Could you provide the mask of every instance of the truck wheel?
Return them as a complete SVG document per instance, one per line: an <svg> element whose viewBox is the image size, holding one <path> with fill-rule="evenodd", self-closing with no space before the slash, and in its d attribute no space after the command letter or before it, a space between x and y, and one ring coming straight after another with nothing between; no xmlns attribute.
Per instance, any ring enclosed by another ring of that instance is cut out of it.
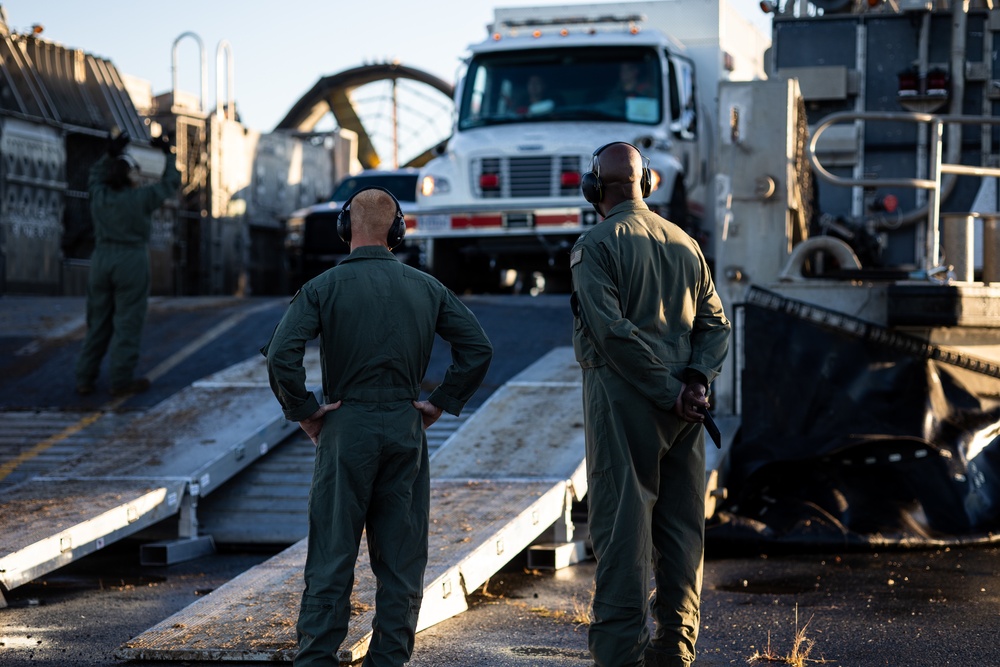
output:
<svg viewBox="0 0 1000 667"><path fill-rule="evenodd" d="M693 230L689 228L688 204L687 200L686 189L682 178L679 175L675 180L673 189L669 205L669 220L683 229L690 234Z"/></svg>
<svg viewBox="0 0 1000 667"><path fill-rule="evenodd" d="M475 255L466 259L464 263L464 284L473 294L492 294L500 291L500 271L491 264L490 258L485 255Z"/></svg>
<svg viewBox="0 0 1000 667"><path fill-rule="evenodd" d="M435 241L433 248L433 256L430 266L430 273L445 286L457 294L463 294L469 287L467 260L463 257L461 245L455 241L439 239Z"/></svg>
<svg viewBox="0 0 1000 667"><path fill-rule="evenodd" d="M544 292L548 294L568 294L572 292L572 277L570 272L566 270L555 271L545 272Z"/></svg>

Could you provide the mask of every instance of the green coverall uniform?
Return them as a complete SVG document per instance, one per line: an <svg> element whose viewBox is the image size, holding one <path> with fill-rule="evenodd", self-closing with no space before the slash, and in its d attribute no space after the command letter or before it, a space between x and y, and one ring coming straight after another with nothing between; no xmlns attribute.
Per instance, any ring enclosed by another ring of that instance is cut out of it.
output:
<svg viewBox="0 0 1000 667"><path fill-rule="evenodd" d="M598 564L589 645L597 666L641 665L647 645L657 653L658 664L689 665L694 659L698 628L703 559L705 474L703 425L684 421L672 411L686 381L710 382L717 377L727 352L730 327L699 245L678 227L651 212L643 201L625 201L610 210L606 219L578 239L571 254L576 357L582 368L590 531ZM647 625L651 565L657 590L651 607L656 630L651 645Z"/></svg>
<svg viewBox="0 0 1000 667"><path fill-rule="evenodd" d="M173 156L167 156L160 182L134 188L114 189L106 183L107 173L115 158L105 155L90 169L88 186L95 241L89 272L86 319L87 333L75 368L77 388L92 388L99 373L101 360L110 347L109 362L111 392L124 390L132 383L134 370L137 364L151 281L148 248L152 226L152 213L178 191L180 178Z"/></svg>
<svg viewBox="0 0 1000 667"><path fill-rule="evenodd" d="M319 408L318 400L307 390L302 362L306 342L319 335L323 389L327 403L343 401L339 409L327 413L319 438L308 508L309 527L305 582L297 628L299 647L296 666L338 665L336 654L347 633L351 608L350 599L362 530L366 530L372 570L378 581L373 634L364 667L401 666L412 654L427 558L429 483L427 444L420 413L411 403L418 398L436 334L451 344L452 362L442 382L428 397L429 402L457 416L484 379L492 356L492 346L474 315L454 294L429 275L400 263L386 247L366 246L356 248L341 264L306 283L294 298L265 349L271 386L288 420L303 421Z"/></svg>

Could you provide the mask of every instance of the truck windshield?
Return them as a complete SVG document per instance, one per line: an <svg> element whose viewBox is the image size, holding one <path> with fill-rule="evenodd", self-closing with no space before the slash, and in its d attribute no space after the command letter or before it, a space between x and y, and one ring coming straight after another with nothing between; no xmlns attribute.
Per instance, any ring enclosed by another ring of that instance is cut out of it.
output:
<svg viewBox="0 0 1000 667"><path fill-rule="evenodd" d="M656 49L640 47L591 47L575 49L566 48L482 54L474 57L467 72L459 114L459 130L500 123L564 120L584 120L615 121L654 125L661 122L663 113L662 76L659 58Z"/></svg>
<svg viewBox="0 0 1000 667"><path fill-rule="evenodd" d="M402 174L386 173L384 174L369 174L345 177L336 187L331 197L331 201L344 201L360 189L374 186L381 187L391 192L396 199L401 202L405 201L412 202L416 200L416 194L417 174Z"/></svg>

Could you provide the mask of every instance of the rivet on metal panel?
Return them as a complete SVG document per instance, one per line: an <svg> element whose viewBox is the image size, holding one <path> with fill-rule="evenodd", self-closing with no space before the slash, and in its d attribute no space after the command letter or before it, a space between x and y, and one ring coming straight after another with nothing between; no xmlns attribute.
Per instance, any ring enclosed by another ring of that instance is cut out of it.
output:
<svg viewBox="0 0 1000 667"><path fill-rule="evenodd" d="M72 540L70 536L62 536L59 541L60 547L60 552L66 552L72 549Z"/></svg>
<svg viewBox="0 0 1000 667"><path fill-rule="evenodd" d="M138 520L139 516L138 510L133 506L128 506L127 511L127 519L128 523L132 523Z"/></svg>
<svg viewBox="0 0 1000 667"><path fill-rule="evenodd" d="M240 444L234 447L234 453L236 461L242 460L245 456L246 453L244 444Z"/></svg>
<svg viewBox="0 0 1000 667"><path fill-rule="evenodd" d="M502 538L497 540L496 544L497 554L501 556L504 552L504 543Z"/></svg>
<svg viewBox="0 0 1000 667"><path fill-rule="evenodd" d="M259 452L260 456L264 455L269 451L269 447L267 442L262 442L259 446Z"/></svg>
<svg viewBox="0 0 1000 667"><path fill-rule="evenodd" d="M452 590L451 581L452 580L448 579L443 582L442 587L442 598L448 598L451 594Z"/></svg>
<svg viewBox="0 0 1000 667"><path fill-rule="evenodd" d="M100 549L104 548L105 544L105 540L104 537L100 537L96 539L95 545L96 549Z"/></svg>

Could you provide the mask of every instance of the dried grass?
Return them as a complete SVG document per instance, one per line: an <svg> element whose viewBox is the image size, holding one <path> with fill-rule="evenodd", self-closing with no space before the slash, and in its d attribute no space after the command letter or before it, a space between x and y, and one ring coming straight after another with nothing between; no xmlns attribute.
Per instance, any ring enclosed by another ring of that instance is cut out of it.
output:
<svg viewBox="0 0 1000 667"><path fill-rule="evenodd" d="M763 653L758 651L748 658L748 663L767 662L785 664L794 667L806 667L807 663L825 664L832 661L821 658L815 659L809 657L815 645L814 640L808 638L806 632L812 617L799 629L798 624L798 608L796 604L795 613L795 625L796 629L791 651L785 655L779 655L771 648L771 638L769 630L767 645Z"/></svg>

